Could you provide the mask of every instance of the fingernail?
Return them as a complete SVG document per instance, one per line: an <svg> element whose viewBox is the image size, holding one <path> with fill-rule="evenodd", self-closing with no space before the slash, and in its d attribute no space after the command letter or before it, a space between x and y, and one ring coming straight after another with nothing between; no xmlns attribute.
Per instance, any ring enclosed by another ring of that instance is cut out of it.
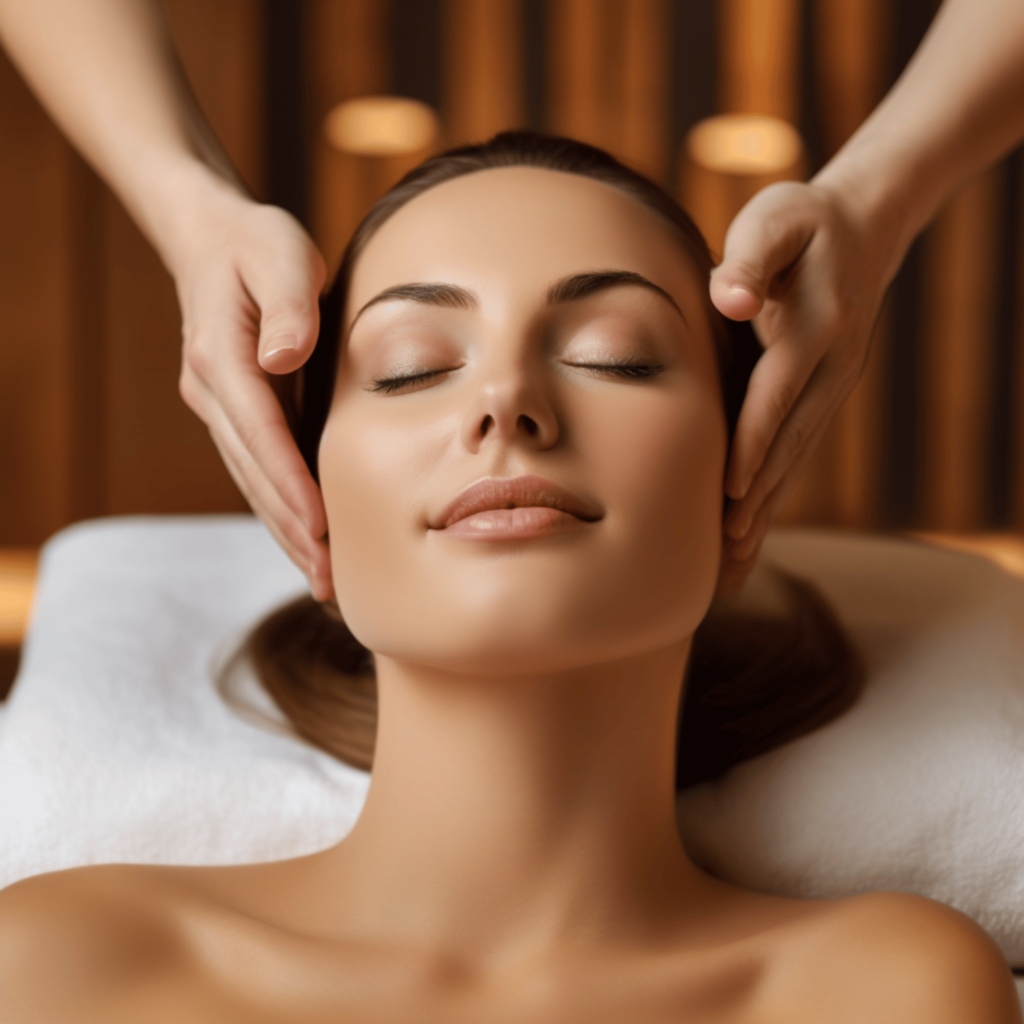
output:
<svg viewBox="0 0 1024 1024"><path fill-rule="evenodd" d="M756 296L750 289L745 286L736 284L737 285L730 286L729 293L735 297L748 297L757 300Z"/></svg>
<svg viewBox="0 0 1024 1024"><path fill-rule="evenodd" d="M278 335L267 343L267 348L262 357L265 360L273 360L284 354L294 352L298 346L298 339L294 334Z"/></svg>

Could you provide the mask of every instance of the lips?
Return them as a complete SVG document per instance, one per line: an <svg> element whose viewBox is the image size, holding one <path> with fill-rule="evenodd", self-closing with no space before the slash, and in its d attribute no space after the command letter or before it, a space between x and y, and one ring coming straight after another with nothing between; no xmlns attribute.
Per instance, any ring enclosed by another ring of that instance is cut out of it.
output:
<svg viewBox="0 0 1024 1024"><path fill-rule="evenodd" d="M429 521L431 529L444 530L454 527L458 533L477 533L498 539L546 533L574 522L591 523L600 519L604 512L596 504L551 481L535 474L509 478L490 478L479 481L459 493L439 515Z"/></svg>

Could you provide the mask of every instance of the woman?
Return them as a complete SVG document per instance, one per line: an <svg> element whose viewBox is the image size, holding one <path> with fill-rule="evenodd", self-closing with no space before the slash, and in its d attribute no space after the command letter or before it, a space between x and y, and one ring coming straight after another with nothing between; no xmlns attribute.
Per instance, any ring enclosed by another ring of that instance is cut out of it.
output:
<svg viewBox="0 0 1024 1024"><path fill-rule="evenodd" d="M458 1020L1007 1022L1020 1020L1009 974L998 950L971 921L936 903L895 893L819 902L786 900L739 890L700 871L686 856L674 824L676 717L692 639L718 584L728 432L737 409L735 356L706 297L709 261L698 235L669 198L598 151L571 142L515 133L429 162L370 212L343 264L317 362L306 375L301 443L315 456L328 513L333 584L341 617L372 658L379 704L370 795L353 833L332 849L287 862L217 869L113 866L61 872L20 883L0 895L0 1020L200 1021Z"/></svg>

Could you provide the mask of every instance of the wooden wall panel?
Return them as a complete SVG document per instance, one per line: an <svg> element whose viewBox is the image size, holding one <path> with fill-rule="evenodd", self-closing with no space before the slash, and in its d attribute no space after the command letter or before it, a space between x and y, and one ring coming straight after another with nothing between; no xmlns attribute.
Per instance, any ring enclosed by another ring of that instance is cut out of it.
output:
<svg viewBox="0 0 1024 1024"><path fill-rule="evenodd" d="M931 232L927 257L928 300L925 312L925 362L923 370L923 504L919 519L927 530L976 530L984 524L987 483L988 401L992 354L996 196L996 175L990 171L967 186L942 210Z"/></svg>
<svg viewBox="0 0 1024 1024"><path fill-rule="evenodd" d="M71 376L66 344L71 316L68 179L73 170L68 148L4 55L0 52L0 185L0 453L0 545L37 544L67 521L70 507L70 438Z"/></svg>
<svg viewBox="0 0 1024 1024"><path fill-rule="evenodd" d="M521 0L446 0L444 7L445 35L444 76L446 141L451 145L482 140L504 129L519 127L525 122L525 107L523 40L523 16Z"/></svg>
<svg viewBox="0 0 1024 1024"><path fill-rule="evenodd" d="M670 11L667 0L551 0L548 9L548 36L549 128L556 133L566 134L605 148L626 162L661 181L667 180L670 127Z"/></svg>
<svg viewBox="0 0 1024 1024"><path fill-rule="evenodd" d="M798 0L717 0L719 24L719 104L721 113L749 113L776 117L795 123L797 119L798 101L797 87L800 28Z"/></svg>
<svg viewBox="0 0 1024 1024"><path fill-rule="evenodd" d="M831 157L866 118L884 93L888 56L888 40L892 5L890 0L806 0L814 3L815 34L811 43L814 48L815 93L820 103L820 121L826 158Z"/></svg>
<svg viewBox="0 0 1024 1024"><path fill-rule="evenodd" d="M621 42L622 57L621 101L615 150L622 159L659 182L667 182L669 169L670 101L670 10L666 0L632 0L622 8Z"/></svg>
<svg viewBox="0 0 1024 1024"><path fill-rule="evenodd" d="M556 134L565 134L602 147L611 148L615 140L607 113L613 100L610 90L613 18L617 6L613 0L549 0L548 9L548 128Z"/></svg>
<svg viewBox="0 0 1024 1024"><path fill-rule="evenodd" d="M71 317L65 326L64 345L70 382L68 411L69 439L68 479L70 491L67 518L72 521L104 514L108 507L108 488L110 477L110 454L107 447L109 346L107 337L106 296L109 251L107 217L111 204L107 190L88 166L68 148L67 196L68 194L67 267Z"/></svg>
<svg viewBox="0 0 1024 1024"><path fill-rule="evenodd" d="M383 0L310 0L308 8L309 106L314 136L311 229L332 273L351 234L372 202L385 190L390 162L379 158L361 158L339 152L328 144L322 128L325 116L335 104L360 95L376 95L389 91L391 80L388 10Z"/></svg>

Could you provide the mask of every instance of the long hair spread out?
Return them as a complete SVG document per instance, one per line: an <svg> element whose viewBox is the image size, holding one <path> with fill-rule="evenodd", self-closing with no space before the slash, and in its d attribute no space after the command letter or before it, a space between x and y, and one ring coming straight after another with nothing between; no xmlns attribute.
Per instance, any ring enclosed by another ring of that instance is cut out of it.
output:
<svg viewBox="0 0 1024 1024"><path fill-rule="evenodd" d="M681 710L676 781L679 788L720 774L730 767L809 732L845 711L858 696L864 679L860 663L826 602L806 582L783 576L785 614L766 618L714 605L695 634ZM606 183L632 197L667 222L706 281L714 264L706 242L685 210L660 187L597 148L568 139L517 130L435 156L411 171L370 210L348 244L334 282L321 301L321 330L316 349L302 372L297 441L314 478L318 479L317 450L332 399L346 296L354 263L373 234L404 204L436 185L480 170L514 166L535 167L579 175ZM372 655L355 639L336 613L307 596L278 609L256 626L237 656L250 662L263 686L300 737L357 768L371 768L377 724L377 697ZM717 312L708 299L727 426L731 441L749 377L761 351L750 324L732 322Z"/></svg>

